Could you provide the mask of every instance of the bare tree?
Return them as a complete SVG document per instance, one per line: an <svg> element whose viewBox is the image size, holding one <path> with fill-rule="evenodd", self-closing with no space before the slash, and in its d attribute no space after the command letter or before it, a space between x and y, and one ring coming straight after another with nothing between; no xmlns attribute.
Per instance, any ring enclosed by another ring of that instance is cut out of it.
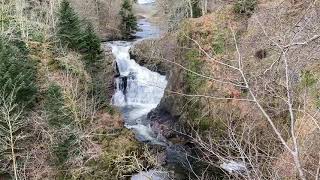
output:
<svg viewBox="0 0 320 180"><path fill-rule="evenodd" d="M15 95L15 90L9 95L8 96L3 92L0 93L0 138L1 136L0 145L0 149L1 165L1 169L6 168L6 164L7 165L12 168L11 171L15 180L19 180L19 164L17 161L17 157L18 143L26 137L21 130L25 124L22 114L23 111L21 107L14 103Z"/></svg>
<svg viewBox="0 0 320 180"><path fill-rule="evenodd" d="M317 59L319 55L317 49L319 45L318 18L317 12L319 8L318 1L308 1L308 3L293 3L292 7L287 4L274 5L270 9L255 13L249 20L250 35L239 36L237 25L228 25L226 31L230 32L230 38L235 51L223 56L217 56L208 45L206 41L210 37L201 35L204 31L189 29L185 32L180 32L187 42L183 47L178 46L174 51L195 49L200 55L201 61L207 66L213 68L215 72L205 67L201 69L207 73L191 70L185 59L173 57L153 58L173 66L168 77L174 80L170 83L180 83L181 77L184 72L198 77L198 80L205 79L209 88L212 83L216 91L205 90L192 94L187 93L178 85L173 85L166 90L168 96L172 95L187 97L186 104L179 104L184 108L195 102L203 104L200 117L216 118L220 117L229 120L224 125L227 129L219 141L211 137L215 132L202 132L193 124L196 119L188 120L184 113L182 118L189 123L192 130L188 129L183 134L190 137L202 152L201 156L191 158L198 159L215 167L220 167L225 162L236 162L244 168L241 172L227 172L233 176L238 176L250 179L262 179L266 177L277 179L286 176L276 171L275 164L282 162L292 168L290 176L295 179L296 175L301 179L317 179L319 166L314 161L318 162L317 147L310 139L319 135L319 120L318 109L314 103L318 97L305 92L311 89L317 92L318 84L317 79L318 71L312 71L314 67L318 67ZM211 115L217 113L214 107L226 113L234 108L249 108L238 117L243 119L236 121L221 114ZM223 91L227 89L234 89L240 93L229 97L220 95L216 89ZM201 180L202 173L191 171ZM294 14L291 20L287 18L290 13ZM301 132L302 127L311 134ZM306 147L307 142L313 144ZM215 107L210 104L220 104ZM259 138L258 133L264 134ZM282 118L285 122L279 123ZM176 103L181 103L180 98ZM306 80L308 85L302 82ZM300 84L304 84L302 89ZM256 125L260 123L260 127Z"/></svg>

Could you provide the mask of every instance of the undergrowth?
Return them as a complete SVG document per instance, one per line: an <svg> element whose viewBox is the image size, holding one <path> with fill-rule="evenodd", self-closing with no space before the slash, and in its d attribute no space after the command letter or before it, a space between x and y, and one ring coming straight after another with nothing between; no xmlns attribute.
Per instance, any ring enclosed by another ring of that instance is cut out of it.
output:
<svg viewBox="0 0 320 180"><path fill-rule="evenodd" d="M242 15L251 16L253 13L257 5L257 0L237 0L237 1L234 6L234 8L235 12Z"/></svg>
<svg viewBox="0 0 320 180"><path fill-rule="evenodd" d="M201 68L203 64L201 61L200 56L200 52L197 50L190 50L186 53L185 57L187 62L188 69L190 70L194 72L186 72L186 93L194 94L197 93L198 89L202 86L204 82L203 78L200 77L194 73L192 73L195 72L201 74Z"/></svg>

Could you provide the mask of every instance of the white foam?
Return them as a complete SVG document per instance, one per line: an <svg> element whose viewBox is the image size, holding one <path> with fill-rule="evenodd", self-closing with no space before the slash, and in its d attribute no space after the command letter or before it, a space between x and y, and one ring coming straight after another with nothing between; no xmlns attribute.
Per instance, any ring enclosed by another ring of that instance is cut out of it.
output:
<svg viewBox="0 0 320 180"><path fill-rule="evenodd" d="M231 160L232 161L225 162L220 165L220 167L230 173L241 173L239 174L246 172L246 165L242 162L238 162Z"/></svg>
<svg viewBox="0 0 320 180"><path fill-rule="evenodd" d="M138 0L138 2L137 0L138 4L148 4L153 3L156 1L154 0Z"/></svg>
<svg viewBox="0 0 320 180"><path fill-rule="evenodd" d="M140 124L135 124L137 125L126 125L127 128L133 130L133 131L138 132L137 135L139 140L142 141L148 141L152 142L155 141L154 133L153 132L151 128L151 127Z"/></svg>
<svg viewBox="0 0 320 180"><path fill-rule="evenodd" d="M167 172L152 170L148 171L144 171L137 174L131 177L131 180L165 180L169 179L169 176Z"/></svg>
<svg viewBox="0 0 320 180"><path fill-rule="evenodd" d="M120 107L126 105L150 105L156 107L160 102L164 94L164 90L167 84L166 77L159 74L137 64L134 60L130 59L129 50L132 44L123 42L115 42L110 44L111 48L112 46L112 51L116 58L118 69L120 74L120 78L116 78L116 92L113 98L112 103L116 106ZM125 94L118 91L123 91L121 84L123 83L121 77L127 77L127 85Z"/></svg>
<svg viewBox="0 0 320 180"><path fill-rule="evenodd" d="M116 58L116 62L120 76L116 78L115 83L116 90L112 98L112 104L120 108L123 113L126 127L133 130L138 140L143 141L147 141L153 144L165 145L163 141L158 140L150 125L150 120L147 119L147 114L159 104L164 93L167 83L166 77L159 74L139 65L135 61L130 58L129 50L133 43L131 42L115 41L107 44L112 48L112 53ZM168 173L152 170L139 173L131 177L132 180L147 180L151 179L156 180L164 180L168 179ZM142 38L155 37L159 32L158 30L145 20L140 20L140 24L142 31L137 33L136 35ZM138 0L138 4L145 4L154 3L154 0Z"/></svg>

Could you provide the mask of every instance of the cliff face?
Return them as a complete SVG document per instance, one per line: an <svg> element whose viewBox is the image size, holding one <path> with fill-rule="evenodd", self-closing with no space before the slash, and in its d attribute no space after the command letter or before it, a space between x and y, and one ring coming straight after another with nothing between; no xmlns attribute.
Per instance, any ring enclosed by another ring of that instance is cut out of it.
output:
<svg viewBox="0 0 320 180"><path fill-rule="evenodd" d="M170 42L168 39L164 38L161 39L149 39L141 41L135 44L129 51L131 59L135 59L137 63L141 65L146 67L151 70L159 73L163 75L167 74L170 70L170 66L166 63L165 64L165 59L158 58L160 57L164 57L164 52L167 56L167 54L172 54L171 58L172 57L174 57L175 51L174 53L175 47L175 41ZM164 51L165 49L166 53Z"/></svg>
<svg viewBox="0 0 320 180"><path fill-rule="evenodd" d="M183 133L190 134L191 140L203 154L198 158L209 164L223 160L227 155L229 160L235 160L237 156L246 156L246 163L250 163L256 172L249 172L255 177L265 177L272 178L287 177L293 179L299 175L296 163L288 150L279 138L279 134L285 140L285 144L291 147L298 146L300 155L299 160L302 167L312 172L316 171L316 162L319 158L317 142L313 139L319 136L317 108L319 70L319 53L316 48L319 44L317 31L319 20L316 13L319 9L319 3L309 1L305 2L291 1L260 1L251 16L234 13L234 3L224 4L215 8L211 14L195 19L188 19L182 24L177 32L167 34L162 39L143 41L134 47L131 52L132 56L141 64L153 70L166 74L169 82L166 94L157 110L168 112L174 117L179 119L179 124L185 126L187 130ZM312 173L305 173L306 178L313 177ZM292 171L286 171L289 165ZM295 138L298 142L294 145Z"/></svg>

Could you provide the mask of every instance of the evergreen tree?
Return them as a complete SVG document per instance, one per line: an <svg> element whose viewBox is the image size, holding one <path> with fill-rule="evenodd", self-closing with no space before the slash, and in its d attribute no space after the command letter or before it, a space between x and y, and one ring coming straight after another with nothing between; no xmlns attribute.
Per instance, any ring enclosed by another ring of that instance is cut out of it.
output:
<svg viewBox="0 0 320 180"><path fill-rule="evenodd" d="M57 128L65 127L70 124L72 120L71 117L69 110L64 106L64 100L62 91L61 87L55 84L50 84L47 91L45 95L44 107L47 115L47 119L50 126Z"/></svg>
<svg viewBox="0 0 320 180"><path fill-rule="evenodd" d="M200 6L200 0L194 0L192 3L193 18L196 18L201 16L202 14Z"/></svg>
<svg viewBox="0 0 320 180"><path fill-rule="evenodd" d="M85 59L87 64L89 63L91 64L95 62L95 60L97 60L101 58L101 53L100 44L101 42L99 38L95 33L94 29L91 23L87 23L86 27L83 32L82 35L80 47L81 47L81 51L84 55L84 59Z"/></svg>
<svg viewBox="0 0 320 180"><path fill-rule="evenodd" d="M122 6L120 11L121 21L120 29L123 36L123 37L127 39L132 37L133 34L138 30L137 19L133 13L131 1L129 0L123 0Z"/></svg>
<svg viewBox="0 0 320 180"><path fill-rule="evenodd" d="M18 105L25 106L31 105L34 101L36 96L37 91L37 87L35 83L36 70L35 69L36 65L31 60L28 56L28 50L25 43L21 41L17 40L11 41L7 39L0 37L0 95L4 97L11 96L9 95L14 94L14 98L13 103Z"/></svg>
<svg viewBox="0 0 320 180"><path fill-rule="evenodd" d="M57 34L63 45L65 45L70 48L75 49L79 49L79 43L81 35L81 24L79 19L77 15L72 8L69 3L68 0L63 0L60 7L58 16L59 18L57 26L58 26L58 30Z"/></svg>

